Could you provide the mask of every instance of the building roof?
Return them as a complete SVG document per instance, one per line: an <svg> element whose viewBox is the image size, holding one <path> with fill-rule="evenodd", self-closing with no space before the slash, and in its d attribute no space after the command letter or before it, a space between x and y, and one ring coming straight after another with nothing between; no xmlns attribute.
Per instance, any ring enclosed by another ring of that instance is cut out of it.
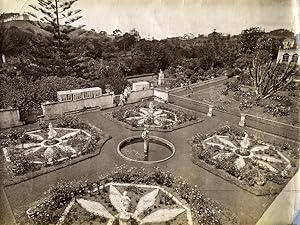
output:
<svg viewBox="0 0 300 225"><path fill-rule="evenodd" d="M147 81L140 81L136 82L131 83L133 84L149 84L149 82Z"/></svg>
<svg viewBox="0 0 300 225"><path fill-rule="evenodd" d="M60 94L64 94L79 93L91 91L95 91L100 90L102 89L99 87L94 87L90 88L78 89L73 90L59 91L57 91L57 94L62 95Z"/></svg>

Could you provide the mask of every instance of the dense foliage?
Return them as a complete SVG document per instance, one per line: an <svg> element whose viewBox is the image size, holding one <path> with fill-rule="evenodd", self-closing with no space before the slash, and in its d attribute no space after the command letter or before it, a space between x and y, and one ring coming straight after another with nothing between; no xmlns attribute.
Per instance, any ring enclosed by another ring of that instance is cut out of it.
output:
<svg viewBox="0 0 300 225"><path fill-rule="evenodd" d="M189 36L169 38L161 40L148 40L141 37L136 29L123 33L119 30L115 30L111 36L104 31L97 32L93 30L88 31L71 26L73 22L80 19L79 10L73 9L73 1L44 1L39 1L40 7L33 7L38 11L42 11L43 16L38 22L28 21L17 21L3 22L4 14L0 18L0 54L6 57L5 64L2 60L0 65L1 87L0 107L17 107L23 112L32 112L39 108L39 104L44 101L54 101L57 90L62 90L94 86L98 86L104 88L106 84L110 84L112 90L117 94L121 93L127 84L126 76L153 72L157 73L159 69L163 69L167 77L171 79L170 87L176 87L187 81L195 82L223 75L232 76L242 73L242 69L250 67L257 52L261 52L270 59L275 59L278 50L285 38L295 36L292 32L282 29L266 32L259 28L250 28L243 31L238 35L229 36L215 31L206 36L200 35L194 38L189 38ZM60 85L67 82L66 86Z"/></svg>

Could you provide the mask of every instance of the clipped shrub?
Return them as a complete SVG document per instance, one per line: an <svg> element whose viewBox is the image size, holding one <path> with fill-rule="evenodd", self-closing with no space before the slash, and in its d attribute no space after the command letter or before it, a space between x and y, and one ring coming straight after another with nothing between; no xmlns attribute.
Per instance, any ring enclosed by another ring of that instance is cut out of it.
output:
<svg viewBox="0 0 300 225"><path fill-rule="evenodd" d="M58 127L67 128L82 129L86 129L90 126L76 116L74 115L66 115L62 117L57 121L57 125Z"/></svg>

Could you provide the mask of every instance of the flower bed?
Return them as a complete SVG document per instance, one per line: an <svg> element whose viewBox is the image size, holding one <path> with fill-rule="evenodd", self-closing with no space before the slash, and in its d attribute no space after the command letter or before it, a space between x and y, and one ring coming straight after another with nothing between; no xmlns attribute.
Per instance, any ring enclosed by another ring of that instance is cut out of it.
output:
<svg viewBox="0 0 300 225"><path fill-rule="evenodd" d="M298 169L299 150L292 149L287 143L281 146L275 146L264 142L253 137L248 139L250 145L246 149L241 145L246 139L242 129L226 125L208 134L197 134L192 138L193 162L198 165L223 178L230 181L239 186L257 195L263 195L279 193L295 173Z"/></svg>
<svg viewBox="0 0 300 225"><path fill-rule="evenodd" d="M108 116L114 120L121 122L121 125L124 125L130 128L137 128L148 127L149 129L162 130L171 130L189 125L198 122L202 121L195 113L187 112L182 109L172 107L166 104L160 103L156 103L151 106L152 103L150 101L150 108L149 105L149 101L145 101L138 103L124 106L115 110L111 112Z"/></svg>
<svg viewBox="0 0 300 225"><path fill-rule="evenodd" d="M52 130L56 136L50 139L48 127L44 123L39 125L41 129L26 132L22 129L13 130L8 133L2 135L3 140L1 142L5 158L5 163L8 174L8 178L12 178L21 177L25 175L31 176L33 172L36 176L45 169L45 172L49 171L49 168L58 168L62 165L66 165L71 161L77 161L84 158L88 155L99 153L98 149L109 139L109 136L99 129L91 125L84 122L78 118L73 116L67 116L55 121L56 125Z"/></svg>
<svg viewBox="0 0 300 225"><path fill-rule="evenodd" d="M132 224L148 224L175 225L184 224L188 225L209 224L237 224L237 220L233 214L215 202L203 195L200 191L193 188L182 180L175 177L168 172L164 172L158 169L151 170L123 167L118 167L109 174L94 181L80 181L68 183L60 183L49 190L47 196L33 205L32 207L25 212L17 212L16 217L18 224L89 224L118 224L119 219L127 215ZM126 200L128 204L123 204Z"/></svg>

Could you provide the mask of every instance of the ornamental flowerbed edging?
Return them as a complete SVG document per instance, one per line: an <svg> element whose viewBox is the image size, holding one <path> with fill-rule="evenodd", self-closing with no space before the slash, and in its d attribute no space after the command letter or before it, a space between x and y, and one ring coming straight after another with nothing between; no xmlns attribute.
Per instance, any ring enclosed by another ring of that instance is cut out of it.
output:
<svg viewBox="0 0 300 225"><path fill-rule="evenodd" d="M120 166L107 175L99 177L99 179L91 181L75 181L67 183L59 183L51 188L47 193L46 197L32 204L32 206L24 212L24 208L16 211L15 216L18 224L66 224L82 223L97 224L118 224L117 221L125 216L133 224L141 224L145 223L150 224L174 225L185 224L191 225L210 224L238 224L238 220L235 215L216 202L205 196L201 191L194 188L181 179L174 177L171 173L162 171L157 168L153 169L149 169Z"/></svg>
<svg viewBox="0 0 300 225"><path fill-rule="evenodd" d="M210 133L206 134L196 134L192 139L191 143L193 154L192 160L195 164L224 179L229 181L242 188L256 195L261 195L276 194L280 192L297 171L299 167L299 150L293 149L287 143L277 146L269 143L265 143L261 140L254 137L249 137L242 129L232 126L226 125Z"/></svg>
<svg viewBox="0 0 300 225"><path fill-rule="evenodd" d="M55 122L55 128L51 128L55 134L55 138L49 139L49 134L48 127L45 122L40 125L40 130L34 130L26 132L22 129L16 129L4 135L1 145L4 146L3 150L5 161L6 178L4 182L6 186L22 182L28 179L71 165L99 154L103 145L112 137L98 128L90 124L85 122L74 116L65 116Z"/></svg>

